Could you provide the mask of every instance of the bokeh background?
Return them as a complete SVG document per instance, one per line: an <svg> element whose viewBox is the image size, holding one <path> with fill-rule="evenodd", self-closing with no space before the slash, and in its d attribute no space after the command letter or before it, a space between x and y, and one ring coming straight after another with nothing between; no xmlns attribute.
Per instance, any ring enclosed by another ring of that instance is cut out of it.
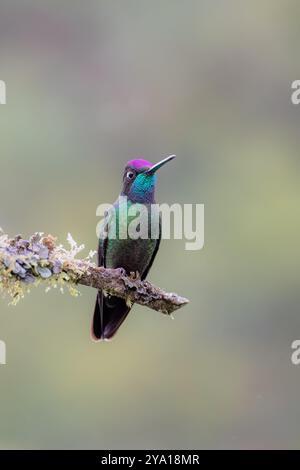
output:
<svg viewBox="0 0 300 470"><path fill-rule="evenodd" d="M38 288L15 308L0 300L0 338L7 343L7 365L0 368L0 448L48 449L53 448L149 448L300 448L300 368L291 364L291 342L300 337L299 292L299 181L300 109L291 104L291 82L299 78L300 3L296 0L254 0L250 1L174 0L55 1L2 0L0 4L0 78L7 83L7 105L0 107L1 210L0 224L7 233L27 236L37 230L52 233L64 242L68 232L88 249L96 248L96 208L99 203L114 201L120 188L124 162L139 155L154 161L174 152L179 158L160 173L157 197L160 202L205 203L205 248L198 252L185 252L184 241L164 241L150 277L153 282L191 298L190 305L176 314L174 321L148 309L136 306L113 343L95 344L90 341L89 330L96 292L84 287L78 299L54 291L46 294Z"/></svg>

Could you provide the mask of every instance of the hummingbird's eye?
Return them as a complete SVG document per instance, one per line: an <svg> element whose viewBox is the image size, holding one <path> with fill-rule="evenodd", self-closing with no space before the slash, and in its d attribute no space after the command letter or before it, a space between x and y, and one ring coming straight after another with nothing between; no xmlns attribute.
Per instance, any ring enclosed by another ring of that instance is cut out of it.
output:
<svg viewBox="0 0 300 470"><path fill-rule="evenodd" d="M135 175L132 171L128 171L126 175L127 179L132 180L133 179Z"/></svg>

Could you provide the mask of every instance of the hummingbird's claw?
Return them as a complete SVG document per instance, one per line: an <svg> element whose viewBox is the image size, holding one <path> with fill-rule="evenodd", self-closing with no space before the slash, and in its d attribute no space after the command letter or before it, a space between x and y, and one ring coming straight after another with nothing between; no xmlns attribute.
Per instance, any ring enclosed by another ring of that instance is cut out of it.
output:
<svg viewBox="0 0 300 470"><path fill-rule="evenodd" d="M130 272L130 278L133 280L140 280L141 278L140 273L137 271L133 272Z"/></svg>

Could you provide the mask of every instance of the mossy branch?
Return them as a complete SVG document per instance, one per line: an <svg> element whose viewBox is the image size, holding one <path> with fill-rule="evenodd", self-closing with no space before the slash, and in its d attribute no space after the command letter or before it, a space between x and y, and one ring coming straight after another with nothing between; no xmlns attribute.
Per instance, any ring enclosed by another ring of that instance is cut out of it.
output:
<svg viewBox="0 0 300 470"><path fill-rule="evenodd" d="M122 268L116 269L110 269L96 266L92 261L95 252L90 252L87 258L77 260L76 256L83 250L84 246L78 246L69 234L68 239L70 248L68 249L56 244L56 240L52 235L45 236L41 233L36 233L26 241L20 236L11 239L1 231L0 236L0 290L3 295L8 294L12 299L12 303L16 304L30 290L30 286L36 286L42 283L46 284L46 291L52 288L60 287L62 291L67 288L73 296L80 294L77 288L79 284L103 290L108 294L125 299L128 304L136 303L153 309L164 314L170 314L187 304L188 300L173 293L168 293L146 281L141 281L135 272L128 276Z"/></svg>

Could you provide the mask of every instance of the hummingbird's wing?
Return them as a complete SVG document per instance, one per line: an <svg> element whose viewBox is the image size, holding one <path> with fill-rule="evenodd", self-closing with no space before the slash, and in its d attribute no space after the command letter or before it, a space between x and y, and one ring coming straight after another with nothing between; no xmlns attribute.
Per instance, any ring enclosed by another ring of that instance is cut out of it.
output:
<svg viewBox="0 0 300 470"><path fill-rule="evenodd" d="M99 290L97 296L93 319L91 329L91 336L94 341L108 340L112 338L115 334L127 316L131 308L127 306L126 302L122 299L117 297L104 295L103 291ZM107 237L103 237L103 233L108 233L112 214L108 213L101 228L98 249L98 265L106 267Z"/></svg>
<svg viewBox="0 0 300 470"><path fill-rule="evenodd" d="M103 333L103 302L104 298L103 291L99 290L97 295L94 313L91 328L91 336L94 341L98 341L102 339ZM107 222L102 224L99 235L100 235L98 246L98 266L105 266L105 257L107 241L107 238L102 237L104 230L107 230Z"/></svg>
<svg viewBox="0 0 300 470"><path fill-rule="evenodd" d="M144 271L141 276L141 278L142 280L146 279L155 259L156 256L160 246L162 233L161 221L161 217L159 217L159 236L157 240L156 246L149 264Z"/></svg>

